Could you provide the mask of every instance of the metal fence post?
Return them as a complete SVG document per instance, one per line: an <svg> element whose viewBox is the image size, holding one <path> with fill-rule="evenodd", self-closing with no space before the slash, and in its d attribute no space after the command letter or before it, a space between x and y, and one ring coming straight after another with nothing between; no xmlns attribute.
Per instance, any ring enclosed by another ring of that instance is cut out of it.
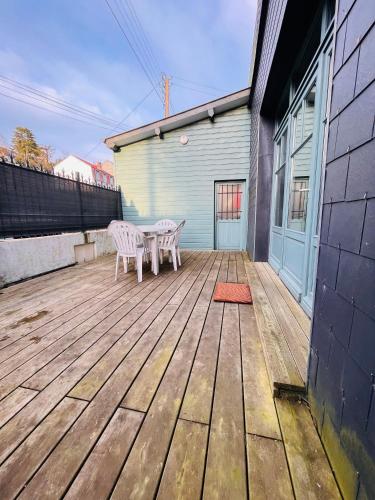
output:
<svg viewBox="0 0 375 500"><path fill-rule="evenodd" d="M81 188L80 175L77 171L76 177L77 185L78 197L79 201L80 219L80 224L82 232L84 232L84 219L83 208L82 195Z"/></svg>
<svg viewBox="0 0 375 500"><path fill-rule="evenodd" d="M118 190L118 211L117 209L118 215L118 219L121 220L123 219L122 202L121 188L119 185Z"/></svg>

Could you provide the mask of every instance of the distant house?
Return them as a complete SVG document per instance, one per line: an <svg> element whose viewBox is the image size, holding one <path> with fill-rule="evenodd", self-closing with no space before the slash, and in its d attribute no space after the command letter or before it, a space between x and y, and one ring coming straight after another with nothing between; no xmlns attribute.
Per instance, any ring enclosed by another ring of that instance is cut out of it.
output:
<svg viewBox="0 0 375 500"><path fill-rule="evenodd" d="M57 174L68 177L72 177L76 178L79 174L80 179L85 182L94 183L106 187L114 187L115 183L114 176L109 173L99 164L95 164L79 158L73 155L69 155L69 156L54 166L54 173Z"/></svg>

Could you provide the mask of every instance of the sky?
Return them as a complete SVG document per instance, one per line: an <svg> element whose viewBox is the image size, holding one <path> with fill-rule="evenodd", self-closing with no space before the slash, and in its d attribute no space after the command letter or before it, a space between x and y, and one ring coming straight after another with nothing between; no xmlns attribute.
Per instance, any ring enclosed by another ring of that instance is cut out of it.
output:
<svg viewBox="0 0 375 500"><path fill-rule="evenodd" d="M184 110L246 87L248 83L257 0L98 0L2 0L1 13L0 70L0 143L10 144L13 131L17 125L31 128L39 145L53 146L55 160L71 154L93 161L112 159L112 152L103 145L103 139L120 131L128 130L163 117L162 95L160 90L161 72L171 77L171 114ZM67 111L50 105L38 94L33 94L18 85L19 83L95 114L95 124L91 115L74 114L76 121L66 117ZM140 41L141 25L147 41ZM122 26L123 32L119 27L111 9ZM28 101L32 106L19 101Z"/></svg>

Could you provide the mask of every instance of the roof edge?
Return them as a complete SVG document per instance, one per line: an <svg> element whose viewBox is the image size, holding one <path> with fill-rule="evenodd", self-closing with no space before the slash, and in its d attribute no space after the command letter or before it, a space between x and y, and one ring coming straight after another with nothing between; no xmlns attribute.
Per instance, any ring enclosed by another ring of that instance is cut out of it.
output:
<svg viewBox="0 0 375 500"><path fill-rule="evenodd" d="M238 91L224 96L189 109L168 117L161 119L131 130L105 138L104 142L110 149L115 149L152 137L158 136L162 138L162 134L185 126L207 118L214 122L215 114L220 114L229 110L248 104L250 93L250 86Z"/></svg>

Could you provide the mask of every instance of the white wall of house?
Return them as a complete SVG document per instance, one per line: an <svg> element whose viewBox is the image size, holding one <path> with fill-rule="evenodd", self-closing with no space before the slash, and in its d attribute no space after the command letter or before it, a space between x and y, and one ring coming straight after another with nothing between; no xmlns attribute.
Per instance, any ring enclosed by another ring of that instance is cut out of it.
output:
<svg viewBox="0 0 375 500"><path fill-rule="evenodd" d="M69 156L54 166L54 173L59 175L72 177L76 178L77 174L79 174L81 180L85 182L92 182L95 180L92 173L92 168L86 163L72 155Z"/></svg>
<svg viewBox="0 0 375 500"><path fill-rule="evenodd" d="M65 177L76 178L79 173L80 180L84 182L95 183L107 187L114 187L115 183L112 175L100 168L94 165L84 161L72 155L69 156L54 166L54 173Z"/></svg>

